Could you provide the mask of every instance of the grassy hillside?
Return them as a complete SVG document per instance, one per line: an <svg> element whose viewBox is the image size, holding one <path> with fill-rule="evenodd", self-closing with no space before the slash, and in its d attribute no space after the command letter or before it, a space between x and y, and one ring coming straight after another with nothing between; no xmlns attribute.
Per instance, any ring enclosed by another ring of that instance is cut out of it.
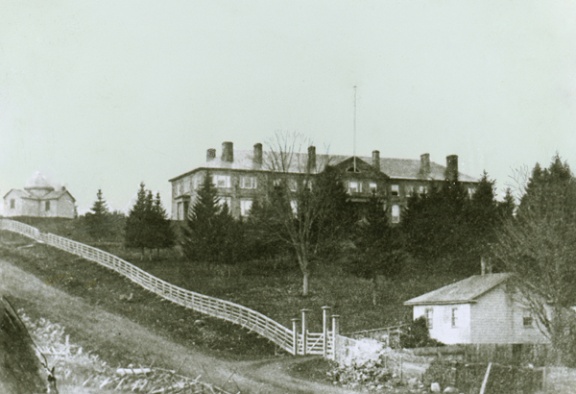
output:
<svg viewBox="0 0 576 394"><path fill-rule="evenodd" d="M337 262L319 264L312 275L310 297L301 297L301 276L295 261L261 261L230 266L221 264L193 263L186 261L175 252L163 253L158 257L142 260L139 252L125 249L119 245L96 245L125 259L158 277L190 290L239 303L265 314L285 325L290 326L290 319L298 316L302 308L310 309L311 330L320 330L322 306L327 305L333 308L332 313L341 315L341 329L343 333L392 325L410 319L411 310L402 305L405 300L458 279L448 274L428 275L419 275L415 272L407 272L393 280L379 278L377 286L377 305L372 304L373 282L346 274ZM49 282L70 292L88 296L100 303L110 300L110 308L131 309L122 307L142 300L133 297L142 292L117 275L90 263L51 248L36 247L31 250L9 250L27 258L25 269L43 277ZM72 237L73 222L55 222L45 221L33 224L44 230ZM134 294L130 302L117 302L127 297ZM144 291L142 297L149 297ZM194 316L197 321L202 316ZM87 288L89 293L83 294Z"/></svg>

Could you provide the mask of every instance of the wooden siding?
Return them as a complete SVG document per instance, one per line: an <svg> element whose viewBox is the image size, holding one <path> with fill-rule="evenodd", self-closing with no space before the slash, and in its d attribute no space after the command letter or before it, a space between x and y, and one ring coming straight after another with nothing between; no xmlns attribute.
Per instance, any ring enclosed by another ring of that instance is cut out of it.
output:
<svg viewBox="0 0 576 394"><path fill-rule="evenodd" d="M478 298L477 303L472 305L472 317L471 321L472 329L472 343L498 344L515 343L544 343L548 342L546 338L535 325L532 327L524 327L523 322L524 309L518 301L514 301L512 296L508 292L504 283L484 295Z"/></svg>
<svg viewBox="0 0 576 394"><path fill-rule="evenodd" d="M426 309L432 309L432 326L430 333L431 338L435 339L445 344L449 344L470 343L471 339L470 312L471 311L470 304L452 304L450 305L429 305L431 306L422 305L414 306L413 311L413 315L414 319L426 315ZM452 311L456 307L456 324L452 326Z"/></svg>

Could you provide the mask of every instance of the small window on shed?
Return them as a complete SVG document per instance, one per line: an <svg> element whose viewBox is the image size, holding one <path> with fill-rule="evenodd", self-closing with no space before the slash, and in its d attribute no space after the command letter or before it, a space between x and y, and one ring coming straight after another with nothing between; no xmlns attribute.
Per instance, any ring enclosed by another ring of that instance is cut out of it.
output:
<svg viewBox="0 0 576 394"><path fill-rule="evenodd" d="M50 211L50 201L46 201L45 204L45 211Z"/></svg>
<svg viewBox="0 0 576 394"><path fill-rule="evenodd" d="M451 307L451 325L453 328L457 327L458 319L458 309L457 307L453 307L452 309Z"/></svg>
<svg viewBox="0 0 576 394"><path fill-rule="evenodd" d="M15 199L11 199L10 202L10 209L15 209Z"/></svg>
<svg viewBox="0 0 576 394"><path fill-rule="evenodd" d="M433 308L426 308L425 313L425 317L428 330L433 328Z"/></svg>

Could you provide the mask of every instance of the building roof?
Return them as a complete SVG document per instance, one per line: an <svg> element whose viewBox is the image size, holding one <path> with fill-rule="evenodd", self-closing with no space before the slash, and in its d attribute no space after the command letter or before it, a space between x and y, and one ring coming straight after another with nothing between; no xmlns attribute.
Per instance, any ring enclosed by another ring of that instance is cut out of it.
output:
<svg viewBox="0 0 576 394"><path fill-rule="evenodd" d="M498 273L494 274L476 275L468 278L443 287L417 297L410 299L403 304L409 306L418 305L432 305L451 304L474 303L478 298L501 284L512 276L508 273Z"/></svg>
<svg viewBox="0 0 576 394"><path fill-rule="evenodd" d="M392 179L436 180L441 181L445 179L445 175L446 167L430 161L430 172L424 176L420 173L420 167L421 163L420 159L412 159L380 158L380 171ZM193 170L170 179L171 182L190 174L200 169L223 169L272 171L272 167L268 164L273 162L273 155L268 151L263 152L263 165L254 164L253 156L254 157L253 151L243 150L233 150L233 162L227 162L218 157L200 164L193 169ZM308 158L308 154L304 153L294 153L292 157L285 159L286 170L280 172L299 173L303 173L307 163ZM320 172L327 165L336 165L346 160L351 158L351 156L340 155L316 154L317 167ZM459 180L462 182L478 182L477 179L459 172ZM367 163L372 163L372 158L365 156L356 156ZM279 167L278 164L273 167Z"/></svg>
<svg viewBox="0 0 576 394"><path fill-rule="evenodd" d="M27 183L25 187L25 189L48 189L46 190L54 189L54 187L50 185L46 178L43 175L43 174L38 171L33 176Z"/></svg>

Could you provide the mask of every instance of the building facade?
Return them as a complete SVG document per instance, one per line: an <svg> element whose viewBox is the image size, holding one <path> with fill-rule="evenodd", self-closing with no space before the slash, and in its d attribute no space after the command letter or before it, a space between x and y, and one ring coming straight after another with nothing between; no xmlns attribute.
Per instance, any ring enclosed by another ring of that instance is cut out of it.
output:
<svg viewBox="0 0 576 394"><path fill-rule="evenodd" d="M64 187L57 189L48 183L43 174L37 173L34 176L23 189L12 189L4 196L3 200L4 216L9 217L28 217L73 218L76 216L76 212L75 199L68 190Z"/></svg>
<svg viewBox="0 0 576 394"><path fill-rule="evenodd" d="M473 193L477 184L477 179L458 172L458 156L452 155L447 157L446 167L430 161L430 154L422 154L419 160L386 158L380 158L380 151L374 150L370 157L317 154L314 146L308 147L307 153L294 153L284 157L277 153L264 151L260 143L255 144L252 150L234 150L233 142L223 142L221 156L217 156L216 149L211 148L207 150L206 161L190 171L170 179L172 187L172 220L184 220L206 173L210 173L218 190L221 203L226 203L235 217L248 216L253 201L267 192L268 188L284 177L293 191L301 187L304 179L319 173L329 164L341 171L342 178L353 203L366 202L373 194L381 199L392 223L399 223L408 199L414 193L426 193L434 183L442 182L447 178L457 178L468 189L469 193Z"/></svg>
<svg viewBox="0 0 576 394"><path fill-rule="evenodd" d="M538 323L520 296L514 293L507 283L511 274L504 273L494 274L476 275L425 294L405 302L405 305L413 307L413 318L425 317L431 338L435 339L445 344L506 344L529 343L548 343L547 339Z"/></svg>

